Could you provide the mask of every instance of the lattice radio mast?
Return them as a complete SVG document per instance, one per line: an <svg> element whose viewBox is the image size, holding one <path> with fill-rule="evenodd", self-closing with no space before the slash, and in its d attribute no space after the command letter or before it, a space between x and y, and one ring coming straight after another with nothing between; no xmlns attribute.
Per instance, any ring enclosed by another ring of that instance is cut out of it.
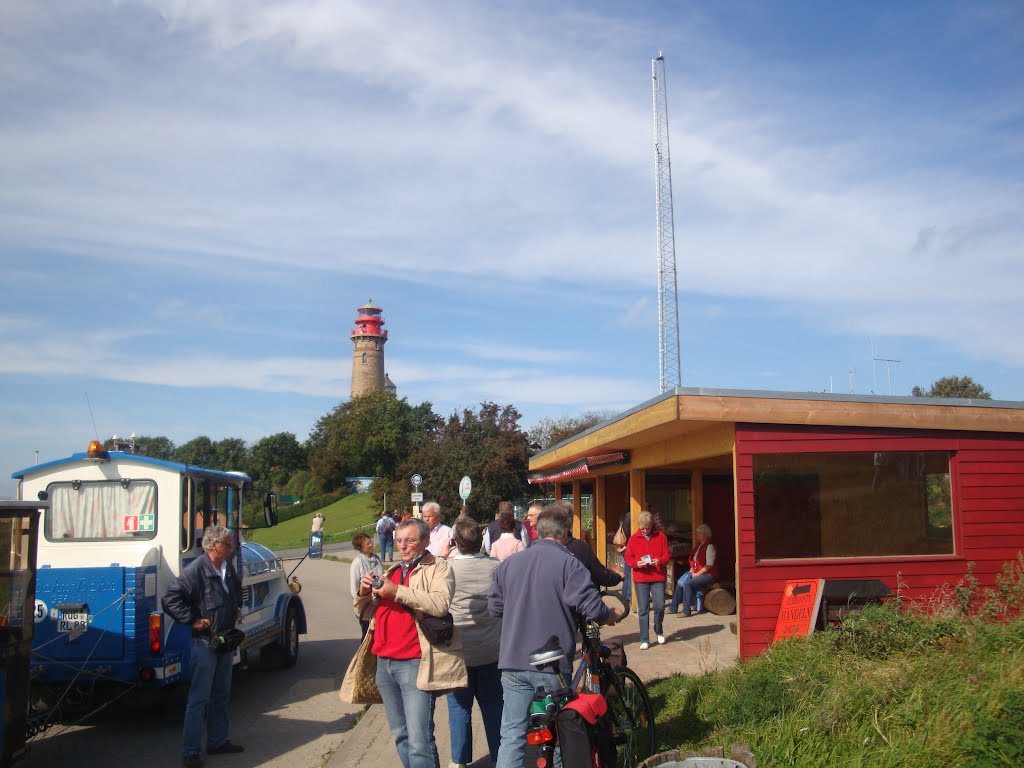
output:
<svg viewBox="0 0 1024 768"><path fill-rule="evenodd" d="M681 385L680 349L673 209L666 79L663 53L659 52L658 57L652 60L656 202L658 289L659 339L659 384L662 394Z"/></svg>

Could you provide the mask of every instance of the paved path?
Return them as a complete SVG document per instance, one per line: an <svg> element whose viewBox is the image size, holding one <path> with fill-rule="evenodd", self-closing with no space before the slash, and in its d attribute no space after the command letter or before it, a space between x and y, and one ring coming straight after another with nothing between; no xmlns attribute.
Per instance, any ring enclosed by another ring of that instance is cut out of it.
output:
<svg viewBox="0 0 1024 768"><path fill-rule="evenodd" d="M720 617L709 614L687 618L669 615L665 617L666 644L640 651L637 616L631 614L621 625L602 630L603 641L618 640L624 644L628 665L645 681L681 674L696 675L714 669L724 669L735 665L737 657L737 639L728 626L736 617ZM374 705L369 707L355 728L345 736L345 740L329 762L329 768L351 768L400 765L382 705ZM443 698L438 702L435 714L435 736L442 768L448 765L451 756L446 704ZM488 756L479 709L474 707L474 736L472 768L490 768L492 764Z"/></svg>

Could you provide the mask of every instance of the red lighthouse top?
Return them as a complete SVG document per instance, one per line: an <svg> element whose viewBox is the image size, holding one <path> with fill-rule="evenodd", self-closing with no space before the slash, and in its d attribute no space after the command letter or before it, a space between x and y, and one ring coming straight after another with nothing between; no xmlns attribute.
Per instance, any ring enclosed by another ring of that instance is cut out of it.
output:
<svg viewBox="0 0 1024 768"><path fill-rule="evenodd" d="M389 333L382 329L384 322L381 308L374 305L371 297L366 304L358 309L359 315L356 320L355 327L351 331L351 337L355 339L363 337L376 338L386 342Z"/></svg>

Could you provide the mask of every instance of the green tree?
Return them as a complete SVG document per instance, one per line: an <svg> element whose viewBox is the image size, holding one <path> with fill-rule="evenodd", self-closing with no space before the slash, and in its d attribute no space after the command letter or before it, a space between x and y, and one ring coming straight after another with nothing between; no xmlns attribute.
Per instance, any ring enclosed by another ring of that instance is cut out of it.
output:
<svg viewBox="0 0 1024 768"><path fill-rule="evenodd" d="M175 461L223 471L239 471L248 472L249 464L249 452L244 440L237 438L225 438L216 442L204 435L192 439L178 447L175 452Z"/></svg>
<svg viewBox="0 0 1024 768"><path fill-rule="evenodd" d="M279 490L285 486L293 475L307 468L307 456L306 449L296 438L295 434L290 432L282 432L259 439L252 447L250 468L254 481L263 487ZM300 489L296 494L301 495Z"/></svg>
<svg viewBox="0 0 1024 768"><path fill-rule="evenodd" d="M211 468L227 471L238 471L249 472L251 463L249 450L244 440L237 438L225 438L213 444L214 458L214 463Z"/></svg>
<svg viewBox="0 0 1024 768"><path fill-rule="evenodd" d="M549 448L611 418L613 412L588 410L577 416L564 415L556 419L548 417L540 420L529 432L530 440L545 449Z"/></svg>
<svg viewBox="0 0 1024 768"><path fill-rule="evenodd" d="M500 500L520 499L530 491L526 479L528 464L528 436L519 426L520 415L514 406L484 402L477 412L469 409L454 413L439 425L399 469L397 486L400 494L409 493L408 479L416 471L423 476L422 492L427 500L438 500L448 521L457 515L463 503L457 492L462 476L469 476L474 484L468 507L470 515L480 521L491 520ZM374 488L377 499L384 483L379 490L375 481Z"/></svg>
<svg viewBox="0 0 1024 768"><path fill-rule="evenodd" d="M317 487L311 472L307 469L300 469L296 471L279 487L283 495L291 495L300 497L304 501L322 494Z"/></svg>
<svg viewBox="0 0 1024 768"><path fill-rule="evenodd" d="M208 436L199 436L179 446L175 453L175 460L184 463L213 469L217 458L216 450L213 442Z"/></svg>
<svg viewBox="0 0 1024 768"><path fill-rule="evenodd" d="M916 385L912 390L912 396L917 397L984 399L991 399L992 395L979 383L974 382L970 376L961 377L953 376L948 376L939 379L932 384L930 389L926 391Z"/></svg>
<svg viewBox="0 0 1024 768"><path fill-rule="evenodd" d="M429 402L413 407L404 399L382 390L366 394L339 405L315 424L307 444L310 469L325 491L341 487L346 476L393 476L396 469L429 433L437 419Z"/></svg>

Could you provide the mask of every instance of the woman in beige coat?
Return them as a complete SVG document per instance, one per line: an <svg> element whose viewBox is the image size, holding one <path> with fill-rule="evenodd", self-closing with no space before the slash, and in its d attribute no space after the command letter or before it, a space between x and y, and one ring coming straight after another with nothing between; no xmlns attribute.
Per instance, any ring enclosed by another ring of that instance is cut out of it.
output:
<svg viewBox="0 0 1024 768"><path fill-rule="evenodd" d="M372 596L377 601L370 627L374 633L372 650L377 659L376 681L403 768L434 768L438 761L434 732L433 712L436 695L467 685L467 672L457 637L446 647L433 646L426 640L413 614L441 617L448 611L454 590L454 576L447 562L426 551L429 541L429 529L417 518L400 523L395 533L395 545L400 561L386 573L380 586L373 587L371 573L363 576L355 605L356 615L363 615L363 609Z"/></svg>

